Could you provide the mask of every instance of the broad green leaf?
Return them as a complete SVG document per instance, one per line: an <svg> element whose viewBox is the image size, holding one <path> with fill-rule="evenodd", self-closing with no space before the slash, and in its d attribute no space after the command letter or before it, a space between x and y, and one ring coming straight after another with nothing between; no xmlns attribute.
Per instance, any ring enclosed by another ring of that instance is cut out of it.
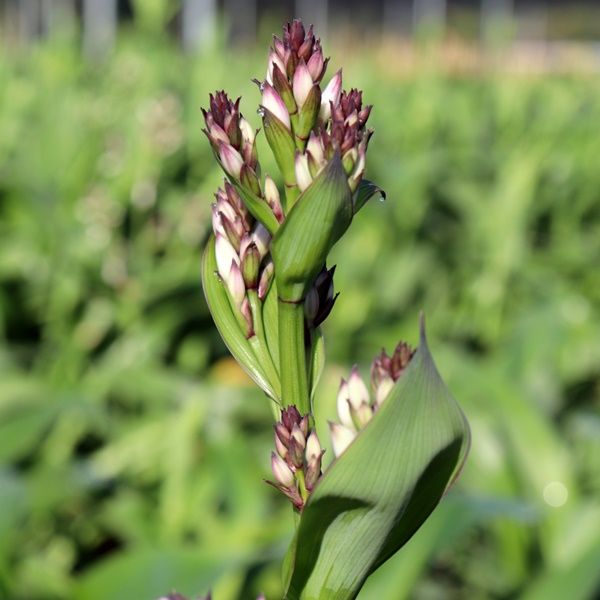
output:
<svg viewBox="0 0 600 600"><path fill-rule="evenodd" d="M439 376L428 349L424 330L422 326L420 345L408 368L392 390L381 408L348 448L330 467L317 485L303 512L288 559L287 588L285 598L289 600L345 600L355 598L367 577L406 543L429 516L459 471L465 459L469 443L469 428L464 415Z"/></svg>
<svg viewBox="0 0 600 600"><path fill-rule="evenodd" d="M385 200L386 194L382 188L370 181L363 178L360 182L358 187L355 192L353 198L353 214L355 214L365 205L368 200L376 194L380 195L382 200Z"/></svg>
<svg viewBox="0 0 600 600"><path fill-rule="evenodd" d="M352 198L340 157L337 153L311 184L299 197L293 208L273 239L271 247L279 293L285 301L297 301L303 298L308 288L325 263L330 250L348 228L352 219Z"/></svg>
<svg viewBox="0 0 600 600"><path fill-rule="evenodd" d="M207 243L202 262L202 283L207 303L214 321L221 336L233 356L255 382L272 398L277 399L277 391L280 382L271 382L266 375L260 361L249 342L241 330L231 308L227 292L217 272L217 266L216 262L214 236L211 236Z"/></svg>

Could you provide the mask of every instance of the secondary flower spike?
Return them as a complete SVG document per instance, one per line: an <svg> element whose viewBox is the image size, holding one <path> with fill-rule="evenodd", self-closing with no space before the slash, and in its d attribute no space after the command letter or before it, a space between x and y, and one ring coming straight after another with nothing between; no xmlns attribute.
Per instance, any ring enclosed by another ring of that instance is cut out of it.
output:
<svg viewBox="0 0 600 600"><path fill-rule="evenodd" d="M266 295L271 280L269 262L265 260L265 266L260 267L268 252L270 237L267 231L260 223L256 223L243 204L239 195L233 186L226 181L223 189L219 189L216 195L216 201L212 206L212 222L215 239L215 250L218 273L228 290L232 303L247 338L254 336L254 324L249 300L247 294L249 290L258 290L262 281L262 298Z"/></svg>
<svg viewBox="0 0 600 600"><path fill-rule="evenodd" d="M342 379L340 385L337 398L337 411L340 423L330 422L330 433L335 456L342 454L359 432L371 419L373 415L379 408L391 390L396 381L401 377L412 358L415 352L406 342L399 342L391 358L384 350L373 360L371 368L371 383L375 398L372 398L364 381L360 375L356 366L354 366L348 379Z"/></svg>
<svg viewBox="0 0 600 600"><path fill-rule="evenodd" d="M281 411L281 419L275 425L274 429L275 433L274 437L276 452L272 452L271 459L271 468L276 482L267 482L287 496L297 510L302 510L309 495L321 475L321 463L323 452L315 430L309 429L309 415L302 416L296 407L292 405Z"/></svg>

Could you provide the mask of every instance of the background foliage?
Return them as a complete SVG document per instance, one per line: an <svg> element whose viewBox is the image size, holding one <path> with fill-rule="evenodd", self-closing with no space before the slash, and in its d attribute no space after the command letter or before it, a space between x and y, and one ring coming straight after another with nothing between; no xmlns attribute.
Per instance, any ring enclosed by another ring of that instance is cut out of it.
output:
<svg viewBox="0 0 600 600"><path fill-rule="evenodd" d="M72 39L60 38L0 59L0 599L146 600L175 588L192 595L212 587L216 600L248 599L262 589L270 600L280 597L280 563L292 529L289 506L261 480L269 475L270 409L227 355L208 314L199 283L200 251L210 226L210 201L221 178L202 133L199 107L216 87L243 95L244 112L252 121L259 94L249 79L263 74L266 53L214 51L195 58L183 57L173 44L141 28L124 33L117 51L101 64L85 63ZM346 83L359 86L375 106L368 176L388 190L388 202L365 207L335 251L338 302L326 326L328 365L318 395L320 421L332 416L338 379L357 360L366 376L369 361L384 344L390 350L401 336L416 344L418 309L428 315L430 344L439 367L473 427L473 449L461 481L418 535L368 582L360 600L459 598L590 599L599 586L600 538L600 190L599 148L600 84L594 75L523 76L500 69L466 75L447 72L424 51L415 70L396 69L396 47L361 55L326 44L334 70L343 63Z"/></svg>

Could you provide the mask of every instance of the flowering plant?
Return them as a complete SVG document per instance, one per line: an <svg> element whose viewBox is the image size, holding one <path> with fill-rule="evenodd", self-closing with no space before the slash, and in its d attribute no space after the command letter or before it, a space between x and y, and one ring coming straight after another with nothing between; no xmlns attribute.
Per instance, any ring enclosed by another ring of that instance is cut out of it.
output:
<svg viewBox="0 0 600 600"><path fill-rule="evenodd" d="M297 20L285 27L282 39L274 37L264 81L257 81L262 97L259 109L265 136L280 172L263 175L256 150L256 131L240 112L240 99L233 101L223 90L210 96L209 108L203 111L206 136L227 178L212 207L213 232L204 251L202 271L203 287L212 316L233 356L270 398L275 422L271 467L274 481L268 482L288 498L297 514L295 534L284 564L285 599L354 599L368 576L407 542L429 515L457 475L465 459L469 441L469 430L465 417L440 378L429 352L422 319L419 347L415 350L402 341L390 356L384 351L374 359L371 370L371 393L355 366L347 380L342 380L337 399L339 422L329 424L335 459L323 472L323 452L312 410L315 389L324 361L323 338L320 327L334 306L334 268L325 266L330 251L344 234L358 211L382 189L364 178L367 150L373 131L366 126L372 107L364 104L360 90L343 91L341 69L321 88L328 62L314 33Z"/></svg>

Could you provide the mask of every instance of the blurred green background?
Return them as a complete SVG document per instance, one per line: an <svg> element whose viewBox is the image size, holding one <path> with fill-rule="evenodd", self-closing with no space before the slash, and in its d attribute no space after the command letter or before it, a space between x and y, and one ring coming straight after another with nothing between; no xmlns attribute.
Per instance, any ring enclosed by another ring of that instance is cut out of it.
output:
<svg viewBox="0 0 600 600"><path fill-rule="evenodd" d="M280 565L293 528L290 506L266 484L272 435L270 407L228 356L208 313L200 285L199 256L210 227L210 202L221 177L200 127L208 92L218 88L243 97L242 110L257 125L258 92L250 77L263 77L270 28L260 35L258 48L231 49L221 42L197 56L183 55L175 41L158 33L151 20L131 22L120 34L117 47L102 61L86 61L71 33L5 53L0 59L0 598L14 600L150 600L173 589L199 596L212 587L215 600L247 600L264 590L269 600L281 598ZM344 44L324 41L332 72L343 65L346 86L359 86L374 107L368 176L387 189L388 202L367 205L333 253L339 301L324 327L328 361L317 398L320 423L333 416L338 379L357 361L366 377L370 360L384 346L390 351L400 337L416 344L418 310L426 311L431 345L440 370L471 421L474 445L460 482L413 540L369 580L359 600L523 598L527 600L592 599L600 587L600 80L595 72L522 72L494 61L478 68L448 60L448 47Z"/></svg>

